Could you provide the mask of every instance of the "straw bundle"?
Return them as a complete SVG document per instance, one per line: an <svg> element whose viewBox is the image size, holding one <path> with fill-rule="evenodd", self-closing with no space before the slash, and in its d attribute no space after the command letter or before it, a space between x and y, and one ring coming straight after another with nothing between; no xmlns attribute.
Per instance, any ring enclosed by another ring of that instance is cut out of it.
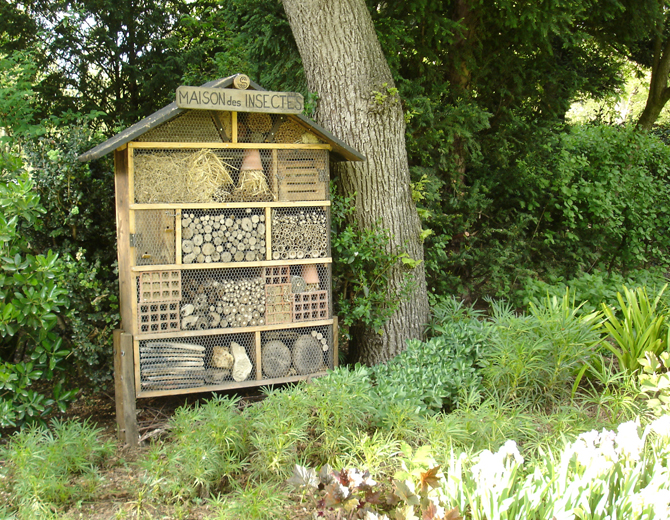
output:
<svg viewBox="0 0 670 520"><path fill-rule="evenodd" d="M218 189L232 188L234 184L229 172L230 165L224 162L212 151L204 149L191 154L179 152L158 152L146 154L139 154L134 158L135 170L135 199L137 203L180 202L210 202Z"/></svg>
<svg viewBox="0 0 670 520"><path fill-rule="evenodd" d="M262 133L268 132L272 127L272 119L270 115L265 113L249 113L247 120L247 126L251 132Z"/></svg>
<svg viewBox="0 0 670 520"><path fill-rule="evenodd" d="M280 125L275 136L275 143L296 143L301 141L302 135L305 131L301 125L292 120L288 120Z"/></svg>
<svg viewBox="0 0 670 520"><path fill-rule="evenodd" d="M272 194L269 189L264 172L261 170L245 170L240 172L238 185L232 194L234 198L244 201L257 201L272 200Z"/></svg>

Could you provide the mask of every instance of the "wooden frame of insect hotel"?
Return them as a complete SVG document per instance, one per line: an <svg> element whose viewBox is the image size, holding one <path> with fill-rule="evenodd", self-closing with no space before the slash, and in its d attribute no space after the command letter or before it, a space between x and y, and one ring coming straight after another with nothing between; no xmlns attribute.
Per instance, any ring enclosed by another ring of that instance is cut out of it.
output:
<svg viewBox="0 0 670 520"><path fill-rule="evenodd" d="M116 406L120 438L133 446L138 438L135 410L136 398L221 390L294 381L321 374L337 365L337 319L332 313L329 178L329 160L364 160L363 156L303 116L303 96L288 92L268 92L241 74L195 87L180 87L173 103L79 157L81 161L92 160L114 150L121 326L114 336Z"/></svg>

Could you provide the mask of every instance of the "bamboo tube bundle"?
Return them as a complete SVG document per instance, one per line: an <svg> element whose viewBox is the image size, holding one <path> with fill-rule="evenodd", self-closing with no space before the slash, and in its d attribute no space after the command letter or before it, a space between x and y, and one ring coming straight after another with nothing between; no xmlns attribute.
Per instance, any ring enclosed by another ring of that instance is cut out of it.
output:
<svg viewBox="0 0 670 520"><path fill-rule="evenodd" d="M272 256L273 260L288 259L319 258L327 257L328 252L328 234L326 213L322 210L301 210L297 212L281 212L274 209L272 217Z"/></svg>
<svg viewBox="0 0 670 520"><path fill-rule="evenodd" d="M183 213L182 218L182 263L187 264L193 263L242 262L265 260L265 215L254 213L249 208L234 213L211 215L204 213Z"/></svg>

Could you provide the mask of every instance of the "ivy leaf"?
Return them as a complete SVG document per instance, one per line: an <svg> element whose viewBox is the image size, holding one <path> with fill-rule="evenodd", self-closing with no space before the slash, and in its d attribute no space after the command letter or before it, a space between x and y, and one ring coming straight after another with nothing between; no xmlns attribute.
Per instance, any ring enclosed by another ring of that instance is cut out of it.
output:
<svg viewBox="0 0 670 520"><path fill-rule="evenodd" d="M428 489L429 486L434 489L438 487L440 478L437 474L440 468L439 465L427 471L420 474L421 493L425 493Z"/></svg>
<svg viewBox="0 0 670 520"><path fill-rule="evenodd" d="M463 520L463 518L460 514L457 506L454 508L445 512L444 520Z"/></svg>

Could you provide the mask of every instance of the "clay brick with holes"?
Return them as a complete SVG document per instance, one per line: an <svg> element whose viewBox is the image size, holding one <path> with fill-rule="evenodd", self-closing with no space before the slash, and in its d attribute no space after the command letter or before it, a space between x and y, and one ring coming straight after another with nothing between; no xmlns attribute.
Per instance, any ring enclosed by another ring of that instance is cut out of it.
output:
<svg viewBox="0 0 670 520"><path fill-rule="evenodd" d="M328 291L313 291L311 292L294 294L293 308L292 317L294 322L299 322L313 320L328 319Z"/></svg>
<svg viewBox="0 0 670 520"><path fill-rule="evenodd" d="M285 323L290 323L292 315L292 300L291 283L286 284L265 285L266 297L266 321L267 325Z"/></svg>
<svg viewBox="0 0 670 520"><path fill-rule="evenodd" d="M290 284L290 266L278 266L276 267L269 267L265 268L264 273L266 284L267 285Z"/></svg>
<svg viewBox="0 0 670 520"><path fill-rule="evenodd" d="M155 271L139 273L139 303L152 302L159 302L176 301L181 300L182 296L181 285L181 271Z"/></svg>
<svg viewBox="0 0 670 520"><path fill-rule="evenodd" d="M180 331L179 302L174 302L162 302L142 303L138 305L138 311L139 329L140 333L166 333Z"/></svg>

